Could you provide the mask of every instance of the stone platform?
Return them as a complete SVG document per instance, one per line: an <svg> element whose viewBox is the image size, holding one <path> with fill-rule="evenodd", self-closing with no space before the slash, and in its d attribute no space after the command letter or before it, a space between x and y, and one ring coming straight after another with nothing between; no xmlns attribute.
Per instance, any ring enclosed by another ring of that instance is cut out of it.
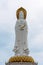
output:
<svg viewBox="0 0 43 65"><path fill-rule="evenodd" d="M4 64L7 65L37 65L37 63L33 62L35 63L29 62L11 62Z"/></svg>

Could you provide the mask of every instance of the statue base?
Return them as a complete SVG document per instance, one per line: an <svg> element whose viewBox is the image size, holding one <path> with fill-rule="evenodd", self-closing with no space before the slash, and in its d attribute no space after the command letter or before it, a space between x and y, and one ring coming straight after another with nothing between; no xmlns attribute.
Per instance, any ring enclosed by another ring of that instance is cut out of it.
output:
<svg viewBox="0 0 43 65"><path fill-rule="evenodd" d="M5 64L8 65L37 65L37 63L33 62L35 63L29 62L9 62Z"/></svg>
<svg viewBox="0 0 43 65"><path fill-rule="evenodd" d="M33 58L30 56L14 56L10 58L8 62L9 63L4 64L7 65L37 65L37 63L35 63Z"/></svg>

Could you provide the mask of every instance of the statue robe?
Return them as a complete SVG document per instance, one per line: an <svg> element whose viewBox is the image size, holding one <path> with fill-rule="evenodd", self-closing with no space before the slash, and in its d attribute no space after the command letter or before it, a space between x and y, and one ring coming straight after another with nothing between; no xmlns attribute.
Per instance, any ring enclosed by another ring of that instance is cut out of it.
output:
<svg viewBox="0 0 43 65"><path fill-rule="evenodd" d="M22 19L18 19L20 20L17 20L15 27L15 32L16 36L15 41L15 48L14 46L15 55L27 55L28 54L28 50L27 39L27 35L28 33L27 28L28 30L26 20ZM22 27L23 26L25 27Z"/></svg>

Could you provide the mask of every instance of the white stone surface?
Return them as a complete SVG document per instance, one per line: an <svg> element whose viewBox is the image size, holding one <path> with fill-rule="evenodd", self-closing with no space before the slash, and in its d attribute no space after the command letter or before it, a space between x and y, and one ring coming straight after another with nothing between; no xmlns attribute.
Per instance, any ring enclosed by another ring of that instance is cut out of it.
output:
<svg viewBox="0 0 43 65"><path fill-rule="evenodd" d="M28 55L29 52L28 47L27 41L28 29L26 20L24 19L24 15L22 11L21 11L19 15L19 20L16 21L15 30L15 36L16 34L15 43L14 50L12 51L14 51L16 56L21 55Z"/></svg>
<svg viewBox="0 0 43 65"><path fill-rule="evenodd" d="M6 65L37 65L37 63L27 62L13 62L9 63L6 63Z"/></svg>

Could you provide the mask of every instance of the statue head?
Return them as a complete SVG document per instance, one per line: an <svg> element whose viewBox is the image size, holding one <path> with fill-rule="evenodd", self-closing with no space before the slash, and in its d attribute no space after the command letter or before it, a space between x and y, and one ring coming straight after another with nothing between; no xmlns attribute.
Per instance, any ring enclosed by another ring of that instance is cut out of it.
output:
<svg viewBox="0 0 43 65"><path fill-rule="evenodd" d="M27 12L26 11L24 8L20 7L19 10L18 8L16 13L17 19L26 19Z"/></svg>
<svg viewBox="0 0 43 65"><path fill-rule="evenodd" d="M20 11L19 14L19 19L24 19L24 15L23 11Z"/></svg>

